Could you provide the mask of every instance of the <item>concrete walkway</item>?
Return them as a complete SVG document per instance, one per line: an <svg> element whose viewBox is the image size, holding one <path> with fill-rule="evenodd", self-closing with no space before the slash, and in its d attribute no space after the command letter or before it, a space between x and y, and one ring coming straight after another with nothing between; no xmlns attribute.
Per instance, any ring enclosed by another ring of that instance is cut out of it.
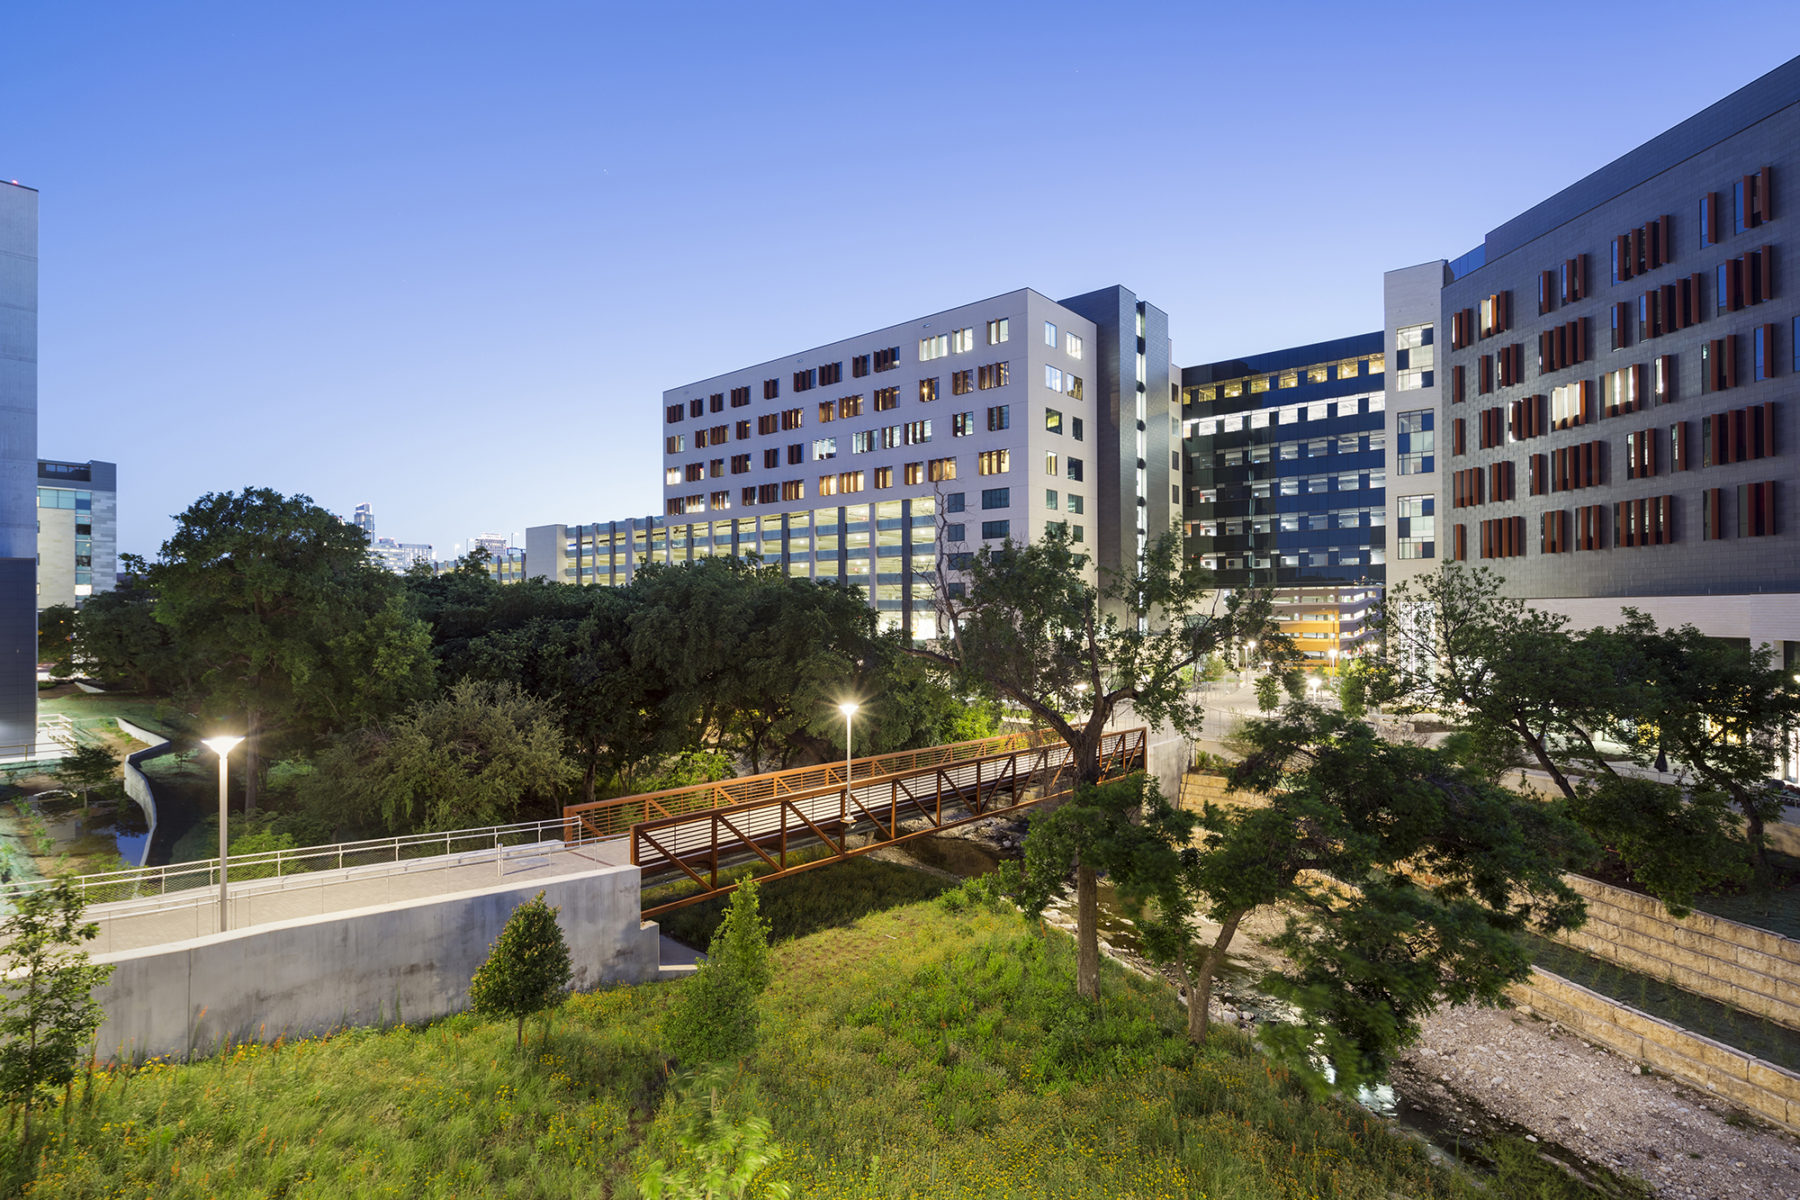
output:
<svg viewBox="0 0 1800 1200"><path fill-rule="evenodd" d="M566 849L558 842L508 848L498 864L492 850L385 863L229 883L231 929L484 889L608 866L629 866L629 843L623 838ZM86 916L100 925L100 936L86 947L90 953L100 954L167 944L218 932L218 889L198 888L138 899L90 906Z"/></svg>

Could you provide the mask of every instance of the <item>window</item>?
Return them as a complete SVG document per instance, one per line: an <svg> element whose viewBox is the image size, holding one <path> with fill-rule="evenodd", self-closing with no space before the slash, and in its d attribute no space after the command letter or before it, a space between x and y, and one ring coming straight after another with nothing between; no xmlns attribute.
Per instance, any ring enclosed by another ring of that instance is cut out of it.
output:
<svg viewBox="0 0 1800 1200"><path fill-rule="evenodd" d="M873 398L873 409L877 412L890 411L898 406L898 388L881 388L874 391Z"/></svg>
<svg viewBox="0 0 1800 1200"><path fill-rule="evenodd" d="M1719 193L1710 191L1701 197L1699 210L1700 244L1703 248L1717 244L1719 240Z"/></svg>
<svg viewBox="0 0 1800 1200"><path fill-rule="evenodd" d="M1009 319L1002 318L987 321L987 344L992 345L1000 344L1009 340Z"/></svg>
<svg viewBox="0 0 1800 1200"><path fill-rule="evenodd" d="M983 451L979 457L979 474L984 475L992 475L1010 472L1010 454L1008 450Z"/></svg>
<svg viewBox="0 0 1800 1200"><path fill-rule="evenodd" d="M702 416L704 412L704 400L697 397L689 402L689 415L696 417Z"/></svg>
<svg viewBox="0 0 1800 1200"><path fill-rule="evenodd" d="M831 496L837 494L838 484L838 475L827 475L819 478L818 483L818 495L822 497Z"/></svg>
<svg viewBox="0 0 1800 1200"><path fill-rule="evenodd" d="M1434 380L1435 350L1433 343L1433 327L1430 323L1399 328L1396 333L1396 391L1416 390L1433 385Z"/></svg>
<svg viewBox="0 0 1800 1200"><path fill-rule="evenodd" d="M1065 493L1066 511L1078 515L1084 513L1084 501L1081 495L1074 493Z"/></svg>
<svg viewBox="0 0 1800 1200"><path fill-rule="evenodd" d="M918 398L920 402L932 402L937 400L939 392L939 386L937 377L920 379L918 386ZM897 393L898 389L889 389Z"/></svg>
<svg viewBox="0 0 1800 1200"><path fill-rule="evenodd" d="M945 511L951 513L962 513L965 509L965 494L961 492L953 492L945 494Z"/></svg>
<svg viewBox="0 0 1800 1200"><path fill-rule="evenodd" d="M770 448L764 451L764 468L771 468L778 467L781 462L781 452L780 448Z"/></svg>
<svg viewBox="0 0 1800 1200"><path fill-rule="evenodd" d="M973 422L973 411L954 414L952 418L952 437L959 437L971 435L975 430Z"/></svg>
<svg viewBox="0 0 1800 1200"><path fill-rule="evenodd" d="M1044 370L1044 382L1046 387L1059 393L1063 391L1063 371L1046 363Z"/></svg>
<svg viewBox="0 0 1800 1200"><path fill-rule="evenodd" d="M1045 453L1045 473L1055 477L1058 473L1058 454L1054 451L1049 451Z"/></svg>
<svg viewBox="0 0 1800 1200"><path fill-rule="evenodd" d="M1044 339L1045 345L1054 348L1058 345L1057 328L1054 323L1046 321L1044 324Z"/></svg>
<svg viewBox="0 0 1800 1200"><path fill-rule="evenodd" d="M1009 381L1009 365L1003 362L983 366L978 369L978 384L981 389L1004 387Z"/></svg>
<svg viewBox="0 0 1800 1200"><path fill-rule="evenodd" d="M870 357L866 355L852 357L852 377L860 378L870 374Z"/></svg>
<svg viewBox="0 0 1800 1200"><path fill-rule="evenodd" d="M1081 378L1072 374L1064 374L1064 391L1070 398L1079 400L1083 398L1083 387Z"/></svg>
<svg viewBox="0 0 1800 1200"><path fill-rule="evenodd" d="M1074 440L1079 442L1083 440L1083 420L1079 417L1073 417L1071 420L1071 435Z"/></svg>
<svg viewBox="0 0 1800 1200"><path fill-rule="evenodd" d="M793 391L798 392L812 389L817 383L817 369L807 369L793 373Z"/></svg>
<svg viewBox="0 0 1800 1200"><path fill-rule="evenodd" d="M908 422L904 427L903 442L907 445L927 443L932 440L932 424L930 420Z"/></svg>
<svg viewBox="0 0 1800 1200"><path fill-rule="evenodd" d="M685 418L685 406L678 403L667 406L665 411L666 423L678 423Z"/></svg>
<svg viewBox="0 0 1800 1200"><path fill-rule="evenodd" d="M751 469L751 456L747 454L741 454L731 457L731 474L737 474L745 473Z"/></svg>
<svg viewBox="0 0 1800 1200"><path fill-rule="evenodd" d="M1000 405L988 407L986 411L987 430L992 431L1001 431L1010 428L1010 405Z"/></svg>
<svg viewBox="0 0 1800 1200"><path fill-rule="evenodd" d="M1010 506L1010 488L1003 487L983 490L981 496L981 506L985 511L1000 508L1006 508Z"/></svg>
<svg viewBox="0 0 1800 1200"><path fill-rule="evenodd" d="M682 483L682 468L678 467L670 467L665 470L665 486L676 485Z"/></svg>
<svg viewBox="0 0 1800 1200"><path fill-rule="evenodd" d="M1481 301L1479 307L1479 337L1486 338L1504 332L1510 327L1510 291L1503 291L1489 296Z"/></svg>
<svg viewBox="0 0 1800 1200"><path fill-rule="evenodd" d="M950 336L950 347L952 353L964 353L974 350L973 328L963 328L952 332Z"/></svg>
<svg viewBox="0 0 1800 1200"><path fill-rule="evenodd" d="M879 490L893 487L893 470L890 466L874 469L874 487ZM908 471L915 469L919 464L908 464ZM909 483L918 481L912 479L908 479Z"/></svg>
<svg viewBox="0 0 1800 1200"><path fill-rule="evenodd" d="M1045 428L1047 432L1061 434L1063 430L1063 415L1059 410L1047 409L1045 415Z"/></svg>
<svg viewBox="0 0 1800 1200"><path fill-rule="evenodd" d="M949 336L941 334L919 339L919 358L921 362L931 361L949 354Z"/></svg>
<svg viewBox="0 0 1800 1200"><path fill-rule="evenodd" d="M1082 460L1070 457L1065 464L1065 477L1072 481L1083 481L1083 465Z"/></svg>
<svg viewBox="0 0 1800 1200"><path fill-rule="evenodd" d="M696 482L703 479L705 468L703 464L699 463L694 463L686 466L685 471L685 478L687 482Z"/></svg>
<svg viewBox="0 0 1800 1200"><path fill-rule="evenodd" d="M779 379L768 379L763 382L763 399L774 399L779 397Z"/></svg>
<svg viewBox="0 0 1800 1200"><path fill-rule="evenodd" d="M1058 492L1053 489L1047 489L1045 495L1045 507L1050 510L1058 510Z"/></svg>
<svg viewBox="0 0 1800 1200"><path fill-rule="evenodd" d="M861 416L863 408L863 399L860 393L842 398L837 401L837 416L847 419Z"/></svg>
<svg viewBox="0 0 1800 1200"><path fill-rule="evenodd" d="M957 476L956 459L951 457L930 460L927 464L928 479L932 482L954 480ZM958 508L950 511L959 511Z"/></svg>
<svg viewBox="0 0 1800 1200"><path fill-rule="evenodd" d="M850 452L854 454L861 454L870 452L876 448L877 431L859 431L852 434Z"/></svg>
<svg viewBox="0 0 1800 1200"><path fill-rule="evenodd" d="M957 395L966 394L974 390L974 372L970 370L963 370L952 373L952 394Z"/></svg>
<svg viewBox="0 0 1800 1200"><path fill-rule="evenodd" d="M836 437L815 439L812 443L812 457L814 461L835 458L837 454L837 441Z"/></svg>
<svg viewBox="0 0 1800 1200"><path fill-rule="evenodd" d="M740 440L745 440L752 436L752 427L751 422L747 419L736 422L735 427L735 437Z"/></svg>
<svg viewBox="0 0 1800 1200"><path fill-rule="evenodd" d="M1723 338L1713 339L1701 345L1701 362L1702 392L1710 393L1726 389L1737 385L1737 335L1730 335Z"/></svg>
<svg viewBox="0 0 1800 1200"><path fill-rule="evenodd" d="M860 492L864 490L864 471L851 471L840 474L840 490L847 494Z"/></svg>
<svg viewBox="0 0 1800 1200"><path fill-rule="evenodd" d="M1754 175L1747 175L1733 185L1734 222L1736 232L1741 233L1760 225L1772 216L1770 168L1766 167Z"/></svg>
<svg viewBox="0 0 1800 1200"><path fill-rule="evenodd" d="M685 435L671 435L665 439L665 452L671 454L684 452L686 447L685 440Z"/></svg>
<svg viewBox="0 0 1800 1200"><path fill-rule="evenodd" d="M730 392L730 403L732 407L742 407L751 404L750 389L748 385L732 388Z"/></svg>
<svg viewBox="0 0 1800 1200"><path fill-rule="evenodd" d="M876 373L894 369L899 365L899 347L875 351L873 358L873 368Z"/></svg>
<svg viewBox="0 0 1800 1200"><path fill-rule="evenodd" d="M1404 475L1426 473L1435 470L1435 454L1434 411L1428 409L1398 413L1397 474Z"/></svg>
<svg viewBox="0 0 1800 1200"><path fill-rule="evenodd" d="M951 522L945 524L945 541L951 543L958 543L964 541L966 537L966 527L964 523L956 522Z"/></svg>
<svg viewBox="0 0 1800 1200"><path fill-rule="evenodd" d="M1398 558L1403 559L1429 559L1435 557L1435 497L1431 495L1399 496L1396 501L1396 517L1398 544Z"/></svg>
<svg viewBox="0 0 1800 1200"><path fill-rule="evenodd" d="M791 465L796 465L805 462L805 445L801 443L787 445L787 462Z"/></svg>
<svg viewBox="0 0 1800 1200"><path fill-rule="evenodd" d="M725 473L725 459L721 458L710 459L708 465L708 475L713 478L722 477Z"/></svg>
<svg viewBox="0 0 1800 1200"><path fill-rule="evenodd" d="M824 401L819 404L818 419L821 423L833 421L836 414L836 403L831 401Z"/></svg>
<svg viewBox="0 0 1800 1200"><path fill-rule="evenodd" d="M910 486L922 484L925 480L925 464L921 462L912 462L904 464L903 471L904 482Z"/></svg>
<svg viewBox="0 0 1800 1200"><path fill-rule="evenodd" d="M843 376L842 365L841 361L823 365L818 368L819 383L826 386L841 383Z"/></svg>
<svg viewBox="0 0 1800 1200"><path fill-rule="evenodd" d="M981 522L981 535L983 539L1004 539L1010 536L1010 520L995 520Z"/></svg>
<svg viewBox="0 0 1800 1200"><path fill-rule="evenodd" d="M1065 336L1065 348L1069 357L1079 360L1083 357L1083 341L1080 336L1072 332L1067 332Z"/></svg>

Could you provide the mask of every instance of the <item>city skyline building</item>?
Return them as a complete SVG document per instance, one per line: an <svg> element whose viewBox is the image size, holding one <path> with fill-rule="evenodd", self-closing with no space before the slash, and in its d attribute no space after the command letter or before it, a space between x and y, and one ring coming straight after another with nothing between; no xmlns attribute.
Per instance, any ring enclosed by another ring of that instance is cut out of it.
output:
<svg viewBox="0 0 1800 1200"><path fill-rule="evenodd" d="M1784 281L1794 222L1781 186L1800 181L1800 58L1765 75L1490 231L1480 246L1449 264L1438 317L1443 477L1439 511L1439 557L1492 567L1508 593L1585 625L1616 623L1625 605L1647 611L1662 625L1691 622L1709 635L1775 644L1792 663L1800 646L1800 490L1796 490L1792 403L1800 373L1800 295Z"/></svg>
<svg viewBox="0 0 1800 1200"><path fill-rule="evenodd" d="M113 590L117 575L116 531L117 527L116 464L96 460L80 462L39 459L37 467L37 564L36 603L39 610L56 605L77 606L94 593Z"/></svg>
<svg viewBox="0 0 1800 1200"><path fill-rule="evenodd" d="M0 180L0 757L28 757L36 749L37 583L38 532L35 493L37 474L38 251L38 192L34 189Z"/></svg>

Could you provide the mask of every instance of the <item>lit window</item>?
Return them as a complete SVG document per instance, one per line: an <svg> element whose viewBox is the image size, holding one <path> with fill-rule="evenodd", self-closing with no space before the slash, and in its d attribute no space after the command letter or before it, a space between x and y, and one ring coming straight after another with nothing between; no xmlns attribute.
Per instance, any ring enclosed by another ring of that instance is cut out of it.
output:
<svg viewBox="0 0 1800 1200"><path fill-rule="evenodd" d="M954 331L950 336L950 345L952 353L962 353L971 351L974 345L972 328L965 328Z"/></svg>
<svg viewBox="0 0 1800 1200"><path fill-rule="evenodd" d="M949 335L937 335L920 339L919 346L919 355L920 361L929 361L947 355L949 351Z"/></svg>
<svg viewBox="0 0 1800 1200"><path fill-rule="evenodd" d="M1066 351L1071 358L1078 359L1083 358L1083 342L1080 336L1072 332L1066 332Z"/></svg>
<svg viewBox="0 0 1800 1200"><path fill-rule="evenodd" d="M987 321L987 344L992 345L1003 343L1009 340L1009 319L1001 319Z"/></svg>
<svg viewBox="0 0 1800 1200"><path fill-rule="evenodd" d="M1054 323L1046 321L1044 324L1044 340L1046 345L1053 348L1058 344L1057 328Z"/></svg>
<svg viewBox="0 0 1800 1200"><path fill-rule="evenodd" d="M1007 473L1010 469L1010 454L1007 449L982 452L979 457L979 474L988 475Z"/></svg>
<svg viewBox="0 0 1800 1200"><path fill-rule="evenodd" d="M1053 476L1058 475L1058 456L1056 452L1051 451L1045 453L1045 468L1046 474Z"/></svg>
<svg viewBox="0 0 1800 1200"><path fill-rule="evenodd" d="M1046 431L1060 434L1062 430L1062 414L1059 410L1050 409L1046 410L1045 423Z"/></svg>
<svg viewBox="0 0 1800 1200"><path fill-rule="evenodd" d="M1435 352L1433 341L1433 326L1429 323L1400 328L1396 332L1396 364L1397 374L1396 391L1416 390L1433 385L1434 380Z"/></svg>
<svg viewBox="0 0 1800 1200"><path fill-rule="evenodd" d="M1053 366L1046 364L1044 369L1045 375L1045 387L1060 393L1063 389L1063 374L1061 370Z"/></svg>

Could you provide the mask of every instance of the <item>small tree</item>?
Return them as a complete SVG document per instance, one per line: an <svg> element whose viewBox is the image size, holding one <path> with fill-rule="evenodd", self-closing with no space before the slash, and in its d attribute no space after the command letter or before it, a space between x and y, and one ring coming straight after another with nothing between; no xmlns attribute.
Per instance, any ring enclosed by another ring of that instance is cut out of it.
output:
<svg viewBox="0 0 1800 1200"><path fill-rule="evenodd" d="M119 763L113 751L101 746L83 745L59 761L55 770L56 779L72 790L78 790L82 796L84 809L88 806L91 790L111 782L118 773Z"/></svg>
<svg viewBox="0 0 1800 1200"><path fill-rule="evenodd" d="M103 1008L92 997L93 989L108 980L114 968L89 964L86 953L75 948L98 935L98 924L83 921L84 898L72 880L62 878L17 896L13 913L0 926L0 937L7 941L0 965L0 1076L0 1093L23 1109L23 1143L30 1146L32 1111L38 1099L73 1081L78 1054L106 1017Z"/></svg>
<svg viewBox="0 0 1800 1200"><path fill-rule="evenodd" d="M491 949L489 957L472 978L469 990L470 1005L477 1014L493 1017L511 1017L517 1020L515 1047L522 1045L524 1019L557 1004L570 987L572 972L569 952L556 918L560 910L546 905L542 890L534 899L517 907Z"/></svg>
<svg viewBox="0 0 1800 1200"><path fill-rule="evenodd" d="M757 998L772 980L767 941L768 923L760 917L756 881L746 878L732 895L725 917L710 942L707 957L670 1014L663 1030L669 1051L679 1063L694 1064L744 1057L754 1048L758 1035Z"/></svg>
<svg viewBox="0 0 1800 1200"><path fill-rule="evenodd" d="M749 1104L741 1115L732 1113L725 1069L716 1065L697 1073L691 1092L681 1102L673 1140L679 1152L676 1163L654 1158L636 1182L646 1200L737 1200L748 1195L756 1174L780 1161L782 1147L772 1138L772 1125ZM784 1200L792 1194L791 1184L770 1181L759 1192L769 1200Z"/></svg>

